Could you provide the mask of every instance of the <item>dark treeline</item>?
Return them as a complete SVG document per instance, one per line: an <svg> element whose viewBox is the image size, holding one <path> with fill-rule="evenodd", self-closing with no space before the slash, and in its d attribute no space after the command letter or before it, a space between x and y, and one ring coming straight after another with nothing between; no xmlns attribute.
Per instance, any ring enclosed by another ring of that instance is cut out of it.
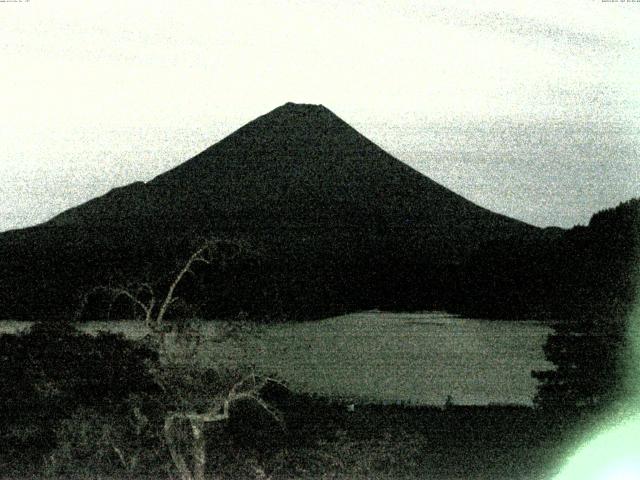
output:
<svg viewBox="0 0 640 480"><path fill-rule="evenodd" d="M197 274L181 284L179 293L192 308L185 312L174 311L173 315L195 315L207 318L235 318L241 311L258 321L320 318L363 309L418 310L443 308L453 286L449 284L454 267L445 260L463 255L455 251L455 238L448 242L452 246L446 250L440 242L430 250L422 244L415 245L394 243L394 235L377 232L330 232L306 240L297 232L274 228L270 237L239 237L237 232L210 234L234 243L238 237L244 246L240 255L198 270ZM99 285L133 285L149 281L161 292L166 290L176 272L201 241L211 237L200 232L166 230L157 232L147 229L142 237L123 227L119 230L93 228L48 227L47 234L30 235L29 231L9 232L0 246L0 316L4 318L39 321L62 320L75 317L82 295ZM109 306L95 296L83 318L100 319L131 318L133 312L128 304ZM440 253L438 263L424 249L432 252L437 248Z"/></svg>
<svg viewBox="0 0 640 480"><path fill-rule="evenodd" d="M179 292L191 308L173 311L173 315L234 318L242 312L259 321L318 318L362 309L411 310L445 309L471 316L501 319L579 319L593 317L622 316L633 302L638 251L638 200L633 200L594 215L588 226L578 226L566 231L558 229L533 230L529 233L481 245L472 253L442 251L438 263L419 246L393 244L393 235L344 232L341 238L333 232L304 242L295 232L279 231L270 238L245 238L241 254L227 261L215 262L182 284ZM27 231L12 232L11 242L3 241L0 299L3 317L30 320L64 319L75 316L81 295L97 285L131 285L150 281L162 292L203 235L187 231L145 232L145 242L124 228L119 236L94 229L51 228L47 236L30 237ZM131 318L131 304L107 306L96 297L85 313L85 318ZM465 257L466 261L446 262Z"/></svg>
<svg viewBox="0 0 640 480"><path fill-rule="evenodd" d="M633 304L637 285L638 262L640 250L640 199L635 199L595 214L587 226L577 226L567 231L548 229L539 234L492 243L480 249L460 268L450 308L465 314L483 317L521 319L582 320L607 317L620 317L626 315Z"/></svg>

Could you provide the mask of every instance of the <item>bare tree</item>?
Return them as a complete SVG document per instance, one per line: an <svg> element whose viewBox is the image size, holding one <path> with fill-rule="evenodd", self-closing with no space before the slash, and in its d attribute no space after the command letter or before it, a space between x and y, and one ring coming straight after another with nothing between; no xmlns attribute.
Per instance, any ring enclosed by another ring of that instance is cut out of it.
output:
<svg viewBox="0 0 640 480"><path fill-rule="evenodd" d="M194 267L199 264L211 265L214 260L216 254L229 255L229 252L221 253L219 248L224 245L233 247L234 253L230 256L237 256L245 246L240 242L231 242L214 239L203 242L191 255L180 269L169 285L165 295L159 297L151 282L130 283L125 285L110 283L106 285L97 286L82 295L76 316L80 317L85 309L91 297L97 294L107 294L110 298L110 307L118 300L123 297L129 301L136 308L142 312L145 324L153 333L163 332L166 328L165 318L171 307L182 301L180 297L176 295L176 289L188 275L195 275Z"/></svg>
<svg viewBox="0 0 640 480"><path fill-rule="evenodd" d="M162 377L173 369L180 375L180 365L194 362L196 355L182 344L178 334L173 339L164 336L167 330L166 317L171 308L182 300L175 291L188 275L196 275L194 268L197 264L211 265L215 260L223 261L240 254L244 246L241 242L232 242L217 240L206 240L194 251L178 271L169 284L163 297L157 295L158 287L154 288L151 282L143 282L120 285L109 284L95 287L82 296L77 315L81 315L88 303L91 296L95 294L106 294L110 299L110 307L121 298L128 300L143 316L145 324L149 329L151 334L161 336L161 340L158 344L164 364L164 374L160 369L154 372L160 386L166 391L173 389L176 395L176 383L171 381L164 382ZM260 393L263 388L270 383L282 384L273 378L259 378L253 373L234 384L230 389L206 399L206 404L210 406L204 413L198 413L192 405L181 410L171 412L166 415L163 429L165 441L174 464L179 473L181 480L204 480L206 464L206 441L204 429L206 424L230 420L230 408L235 402L250 401L284 430L284 422L280 413L261 398ZM188 422L190 434L189 456L185 457L181 451L177 436L176 426L177 422ZM115 450L123 466L128 465L127 460L121 450ZM222 246L231 247L232 253L220 251ZM193 459L189 463L186 458ZM200 345L198 340L196 348Z"/></svg>
<svg viewBox="0 0 640 480"><path fill-rule="evenodd" d="M206 464L206 440L204 432L205 424L210 423L223 422L230 419L230 407L234 402L243 401L249 401L261 408L284 432L285 424L280 412L260 397L260 390L270 383L277 383L282 386L277 380L268 377L259 379L254 375L250 375L234 385L225 398L218 399L210 410L204 413L184 412L172 412L165 418L164 429L165 440L170 452L171 458L179 473L181 480L204 480ZM190 466L181 452L175 436L175 425L176 421L188 421L192 437L191 450L192 465Z"/></svg>

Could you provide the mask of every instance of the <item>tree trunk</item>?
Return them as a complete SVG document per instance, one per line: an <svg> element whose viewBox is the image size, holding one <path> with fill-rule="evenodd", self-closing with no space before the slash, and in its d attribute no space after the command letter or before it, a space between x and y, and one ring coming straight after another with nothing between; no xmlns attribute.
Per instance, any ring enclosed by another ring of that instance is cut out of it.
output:
<svg viewBox="0 0 640 480"><path fill-rule="evenodd" d="M170 415L165 419L164 431L165 439L170 452L171 458L179 473L181 480L194 480L190 470L183 456L179 452L178 446L175 444L172 432L174 422L177 417L174 415Z"/></svg>
<svg viewBox="0 0 640 480"><path fill-rule="evenodd" d="M204 422L199 419L191 419L191 425L193 436L193 460L194 464L193 469L193 476L194 480L204 480L206 461L206 439L204 435Z"/></svg>

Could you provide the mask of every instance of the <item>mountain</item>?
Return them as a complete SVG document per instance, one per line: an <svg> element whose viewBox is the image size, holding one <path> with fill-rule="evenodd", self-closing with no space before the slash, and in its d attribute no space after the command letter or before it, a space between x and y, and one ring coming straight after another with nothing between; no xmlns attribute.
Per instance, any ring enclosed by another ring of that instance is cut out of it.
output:
<svg viewBox="0 0 640 480"><path fill-rule="evenodd" d="M374 307L404 309L437 307L447 293L445 276L483 243L509 238L536 235L540 229L477 206L389 155L323 106L288 103L256 119L184 163L150 181L129 184L67 211L38 226L0 234L0 318L36 318L46 315L56 317L69 315L81 291L116 277L134 280L144 272L146 276L163 276L192 248L195 238L217 237L241 240L250 246L251 254L216 273L207 274L207 315L230 315L241 310L264 313L276 310L300 316Z"/></svg>

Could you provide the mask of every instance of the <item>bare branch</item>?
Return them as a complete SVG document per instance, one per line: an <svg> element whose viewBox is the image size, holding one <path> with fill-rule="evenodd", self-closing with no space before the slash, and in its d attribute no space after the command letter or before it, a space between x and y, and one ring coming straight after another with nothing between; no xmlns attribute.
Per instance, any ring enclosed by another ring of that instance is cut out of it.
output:
<svg viewBox="0 0 640 480"><path fill-rule="evenodd" d="M172 412L166 416L163 429L166 442L172 460L178 471L181 480L202 480L204 476L206 457L204 427L205 423L228 421L230 414L230 405L236 401L251 400L261 407L268 415L284 428L284 422L280 413L261 398L260 391L265 384L273 379L264 378L259 381L253 373L233 385L226 395L218 398L212 408L203 413L187 412ZM154 288L150 283L129 284L125 286L115 285L111 282L106 286L98 286L81 296L78 312L78 318L87 305L90 296L97 293L107 293L111 299L109 310L120 297L125 297L136 309L136 313L141 310L145 315L145 323L153 334L159 334L153 339L167 342L165 337L161 335L166 314L170 308L183 300L176 293L176 289L187 275L196 275L195 264L211 265L214 260L214 252L218 252L222 259L235 257L243 251L244 244L240 242L224 243L218 239L206 241L196 250L190 256L171 282L163 299L156 296ZM189 422L193 441L191 455L186 458L191 458L194 464L190 467L184 455L180 453L179 443L175 436L175 425L177 421ZM113 449L124 467L128 464L125 452L112 443ZM158 378L158 384L162 390L167 391L170 387Z"/></svg>
<svg viewBox="0 0 640 480"><path fill-rule="evenodd" d="M146 305L130 292L126 289L121 287L116 287L110 289L114 296L113 301L117 300L121 296L128 298L131 302L140 307L145 313L145 314L149 312L149 307L150 306Z"/></svg>
<svg viewBox="0 0 640 480"><path fill-rule="evenodd" d="M120 286L97 286L82 295L80 303L75 317L79 319L87 305L91 296L100 293L105 293L111 296L108 311L109 316L114 303L120 296L127 298L134 305L138 307L144 312L146 322L150 319L156 301L152 293L148 303L147 305L140 299L138 295L142 290L148 290L151 294L153 290L150 285L145 285L137 289L135 295L130 289Z"/></svg>
<svg viewBox="0 0 640 480"><path fill-rule="evenodd" d="M204 252L211 251L217 246L218 242L216 241L208 241L194 252L180 271L170 286L164 301L161 306L156 319L156 325L159 326L163 321L166 313L172 302L175 290L178 285L186 274L191 271L191 267L197 262L201 262L207 264L211 264L210 260L204 257Z"/></svg>
<svg viewBox="0 0 640 480"><path fill-rule="evenodd" d="M273 408L266 402L256 394L246 393L236 395L230 403L242 400L251 400L255 402L267 412L272 419L276 421L284 431L284 420L281 414L277 410Z"/></svg>
<svg viewBox="0 0 640 480"><path fill-rule="evenodd" d="M154 290L152 286L148 283L145 282L145 283L140 284L139 289L140 292L145 289L146 289L151 296L154 296Z"/></svg>
<svg viewBox="0 0 640 480"><path fill-rule="evenodd" d="M254 373L235 383L225 399L216 403L214 407L206 413L182 412L173 412L166 418L164 431L171 456L180 474L181 480L201 480L204 476L204 472L206 464L206 452L203 428L205 423L225 421L229 420L230 416L229 410L232 403L244 400L250 400L256 403L285 431L285 423L282 415L259 396L260 389L270 382L274 382L282 385L282 383L269 377L264 377L259 383ZM189 468L184 458L178 451L172 433L174 421L179 420L189 420L192 430L193 440L191 456L194 460L193 473ZM248 386L249 390L239 391Z"/></svg>
<svg viewBox="0 0 640 480"><path fill-rule="evenodd" d="M193 475L195 480L204 480L206 461L206 440L204 434L204 422L200 419L192 419L190 421L193 437L193 454L192 456L194 465L193 470L194 470Z"/></svg>
<svg viewBox="0 0 640 480"><path fill-rule="evenodd" d="M115 445L112 440L111 444L112 448L117 455L120 461L120 462L126 470L129 466L122 451Z"/></svg>
<svg viewBox="0 0 640 480"><path fill-rule="evenodd" d="M193 480L193 477L183 456L179 452L172 433L175 420L181 418L179 415L171 414L165 418L164 433L166 442L172 459L174 464L178 470L181 480Z"/></svg>

